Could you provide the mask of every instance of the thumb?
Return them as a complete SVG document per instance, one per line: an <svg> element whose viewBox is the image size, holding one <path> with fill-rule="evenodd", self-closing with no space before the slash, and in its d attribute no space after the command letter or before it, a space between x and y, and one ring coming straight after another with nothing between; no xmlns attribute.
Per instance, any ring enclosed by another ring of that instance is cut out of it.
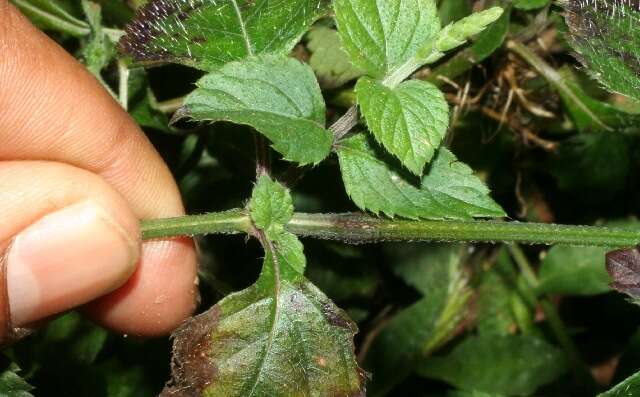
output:
<svg viewBox="0 0 640 397"><path fill-rule="evenodd" d="M0 240L1 248L0 285L0 319L5 344L11 338L14 327L27 327L34 322L86 303L113 291L126 282L135 269L140 249L140 240L137 220L122 197L98 176L78 168L58 163L18 161L0 163L0 180L4 186L0 190Z"/></svg>

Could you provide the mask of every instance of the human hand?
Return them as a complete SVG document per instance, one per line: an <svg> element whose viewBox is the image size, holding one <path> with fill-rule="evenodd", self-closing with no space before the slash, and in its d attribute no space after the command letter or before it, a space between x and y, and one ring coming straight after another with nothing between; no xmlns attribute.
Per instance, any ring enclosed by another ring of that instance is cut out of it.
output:
<svg viewBox="0 0 640 397"><path fill-rule="evenodd" d="M167 167L138 126L89 73L75 59L27 21L7 0L0 0L0 265L0 342L10 341L13 327L27 327L40 320L75 307L84 305L82 310L99 323L122 333L147 336L166 334L192 313L197 295L195 250L191 239L160 240L141 243L138 219L177 216L185 213L178 190Z"/></svg>

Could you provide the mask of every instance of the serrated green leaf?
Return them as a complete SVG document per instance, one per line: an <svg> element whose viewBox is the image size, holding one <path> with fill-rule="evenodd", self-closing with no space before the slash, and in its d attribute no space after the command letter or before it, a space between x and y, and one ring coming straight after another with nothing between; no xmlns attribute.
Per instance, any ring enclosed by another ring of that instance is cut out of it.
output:
<svg viewBox="0 0 640 397"><path fill-rule="evenodd" d="M18 373L20 369L17 364L13 363L0 374L0 396L5 397L35 397L29 392L35 389L34 387L27 383Z"/></svg>
<svg viewBox="0 0 640 397"><path fill-rule="evenodd" d="M630 397L640 395L640 372L638 372L626 379L609 390L605 392L598 395L598 397Z"/></svg>
<svg viewBox="0 0 640 397"><path fill-rule="evenodd" d="M440 30L440 22L438 18L436 5L434 0L335 0L334 6L339 33L345 50L350 54L353 63L373 77L381 79L391 74L398 68L414 57L420 47Z"/></svg>
<svg viewBox="0 0 640 397"><path fill-rule="evenodd" d="M294 210L292 198L288 190L282 185L277 182L272 180L269 176L263 175L258 180L252 194L249 204L251 219L258 228L266 233L268 238L273 234L275 238L278 232L282 231L285 224L291 219Z"/></svg>
<svg viewBox="0 0 640 397"><path fill-rule="evenodd" d="M311 30L307 35L308 41L307 45L311 53L309 64L316 74L322 86L328 89L333 89L341 86L350 81L363 75L363 71L357 68L352 65L348 54L342 49L339 36L336 30L325 27L318 27Z"/></svg>
<svg viewBox="0 0 640 397"><path fill-rule="evenodd" d="M265 54L287 54L315 20L328 12L330 1L323 0L152 0L139 10L133 22L128 26L126 35L120 43L121 49L138 61L153 62L169 62L180 63L206 70L213 70L229 62L244 59L252 55Z"/></svg>
<svg viewBox="0 0 640 397"><path fill-rule="evenodd" d="M575 0L565 0L561 2L567 11L566 21L569 28L569 42L577 53L579 59L589 73L606 87L610 91L616 92L640 100L640 5L637 1L619 0L603 0L599 1Z"/></svg>
<svg viewBox="0 0 640 397"><path fill-rule="evenodd" d="M552 381L568 370L567 362L561 351L544 340L530 334L526 335L499 336L493 335L468 337L448 355L444 357L432 357L425 361L419 372L422 376L442 380L462 389L509 395L528 396L535 392L537 388Z"/></svg>
<svg viewBox="0 0 640 397"><path fill-rule="evenodd" d="M462 267L464 245L452 244L416 244L412 245L400 244L386 247L393 262L393 271L409 284L415 287L424 294L423 298L398 313L387 323L373 343L366 359L367 367L375 374L370 392L374 396L383 395L412 372L419 362L450 338L453 330L464 315L470 294L466 284L467 280Z"/></svg>
<svg viewBox="0 0 640 397"><path fill-rule="evenodd" d="M306 266L306 258L303 251L303 246L297 236L289 232L283 231L274 236L267 236L274 240L273 243L279 254L283 258L284 262L289 264L297 273L304 274Z"/></svg>
<svg viewBox="0 0 640 397"><path fill-rule="evenodd" d="M271 140L274 148L287 160L304 164L317 163L323 160L330 152L333 138L331 133L325 129L325 104L319 87L311 68L295 59L265 56L229 63L217 70L210 73L197 82L197 89L187 96L179 115L207 121L228 121L251 126Z"/></svg>
<svg viewBox="0 0 640 397"><path fill-rule="evenodd" d="M360 134L341 142L337 150L344 183L348 194L358 207L377 214L381 212L391 217L398 215L414 219L422 218L433 219L469 219L473 217L504 217L504 211L489 197L489 190L472 172L468 166L458 161L448 149L441 147L422 180L415 182L390 162L365 135Z"/></svg>
<svg viewBox="0 0 640 397"><path fill-rule="evenodd" d="M448 105L442 92L432 84L427 82L414 80L401 83L397 88L390 88L375 80L365 77L359 80L356 86L356 93L360 107L370 130L378 141L392 154L399 158L403 165L416 175L421 176L425 166L433 157L436 150L440 145L447 131L449 115Z"/></svg>
<svg viewBox="0 0 640 397"><path fill-rule="evenodd" d="M208 311L184 324L174 335L174 353L173 382L160 396L172 396L175 391L188 392L195 396L218 397L279 396L333 396L364 397L362 376L355 359L353 337L357 330L356 325L320 291L296 270L299 264L291 263L274 244L267 243L265 247L266 254L262 274L254 285L240 292L229 295Z"/></svg>
<svg viewBox="0 0 640 397"><path fill-rule="evenodd" d="M609 285L611 281L604 265L606 252L611 249L600 247L588 247L554 246L548 252L542 261L539 273L539 285L536 289L536 293L543 294L594 295L610 291Z"/></svg>
<svg viewBox="0 0 640 397"><path fill-rule="evenodd" d="M257 227L265 233L266 238L272 241L281 256L286 259L286 263L292 264L297 272L303 275L306 264L306 259L303 253L303 246L296 236L284 230L284 225L291 219L294 210L292 198L288 189L279 183L272 180L269 176L264 175L259 178L253 191L249 206L251 219Z"/></svg>

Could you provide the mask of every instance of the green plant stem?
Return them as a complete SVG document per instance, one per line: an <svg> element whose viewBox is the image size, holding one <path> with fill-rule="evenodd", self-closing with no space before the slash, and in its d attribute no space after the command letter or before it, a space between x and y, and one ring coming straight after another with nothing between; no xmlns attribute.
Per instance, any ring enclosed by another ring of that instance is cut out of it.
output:
<svg viewBox="0 0 640 397"><path fill-rule="evenodd" d="M583 385L595 389L597 386L588 368L581 358L578 350L570 336L565 325L560 316L554 304L547 297L537 298L535 291L540 283L538 278L521 248L516 244L510 244L508 248L526 283L526 290L522 292L534 302L537 300L553 333L565 352L571 363L572 369Z"/></svg>
<svg viewBox="0 0 640 397"><path fill-rule="evenodd" d="M143 221L141 224L142 235L143 239L167 238L171 237L216 234L232 234L249 233L251 229L251 222L249 216L244 210L237 209L223 212L212 213L203 215L187 216L173 218L149 220Z"/></svg>
<svg viewBox="0 0 640 397"><path fill-rule="evenodd" d="M394 220L356 213L336 214L318 214L296 213L287 225L288 230L300 236L344 241L356 244L383 241L457 241L494 243L499 242L552 245L559 244L586 246L627 247L634 246L640 242L640 232L631 230L596 226L580 226L494 221L430 221ZM227 233L247 233L250 222L248 215L243 210L237 209L225 212L148 221L142 221L143 238L170 237L184 235Z"/></svg>

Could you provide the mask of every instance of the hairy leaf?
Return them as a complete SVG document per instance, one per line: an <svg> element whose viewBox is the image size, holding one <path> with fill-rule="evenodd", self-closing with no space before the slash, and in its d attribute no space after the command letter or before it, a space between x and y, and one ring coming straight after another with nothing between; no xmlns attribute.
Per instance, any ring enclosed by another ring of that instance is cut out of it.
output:
<svg viewBox="0 0 640 397"><path fill-rule="evenodd" d="M257 227L265 232L267 236L274 235L282 230L283 226L291 219L294 209L292 199L288 190L282 185L272 180L269 176L264 175L259 178L254 189L249 205L252 220Z"/></svg>
<svg viewBox="0 0 640 397"><path fill-rule="evenodd" d="M346 191L358 207L377 214L381 212L391 217L398 215L409 218L448 219L468 219L474 217L504 217L504 211L489 197L489 190L472 172L468 166L458 161L448 149L441 148L423 178L415 184L410 176L404 174L393 165L364 135L360 134L341 142L338 148L338 154Z"/></svg>
<svg viewBox="0 0 640 397"><path fill-rule="evenodd" d="M412 372L419 361L447 341L463 316L470 294L466 284L467 280L462 267L464 245L450 244L416 244L412 245L398 244L387 247L394 266L393 271L408 283L424 294L423 298L395 315L385 326L375 340L367 356L367 368L372 370L375 375L371 387L372 395L383 395Z"/></svg>
<svg viewBox="0 0 640 397"><path fill-rule="evenodd" d="M333 136L325 127L325 104L313 72L309 66L291 58L281 58L270 56L265 56L227 64L218 70L210 73L198 81L196 90L186 97L184 106L178 113L178 117L187 116L198 120L219 121L228 121L252 126L272 141L274 149L281 153L285 159L302 164L318 163L330 153Z"/></svg>
<svg viewBox="0 0 640 397"><path fill-rule="evenodd" d="M441 91L430 83L416 80L404 82L395 88L388 88L381 83L369 78L364 77L359 80L356 86L356 94L363 114L370 130L378 141L391 153L400 159L403 165L416 175L421 176L423 172L425 164L432 159L436 150L440 145L447 131L449 114L448 106Z"/></svg>
<svg viewBox="0 0 640 397"><path fill-rule="evenodd" d="M30 392L35 388L28 384L18 373L21 369L13 362L9 367L0 374L0 396L15 397L34 397Z"/></svg>
<svg viewBox="0 0 640 397"><path fill-rule="evenodd" d="M286 262L292 264L297 272L303 274L306 264L306 259L303 253L303 246L296 236L284 230L284 225L291 219L294 210L292 198L288 189L279 183L274 181L269 176L261 176L258 181L254 189L249 205L251 218L257 228L263 231L267 239L271 240L277 247L278 251L286 260Z"/></svg>
<svg viewBox="0 0 640 397"><path fill-rule="evenodd" d="M349 53L354 64L365 71L371 76L381 79L391 74L398 68L414 57L420 47L440 30L440 22L437 15L436 2L431 0L335 0L334 5L339 33L345 50Z"/></svg>
<svg viewBox="0 0 640 397"><path fill-rule="evenodd" d="M309 60L310 65L318 77L321 84L324 88L331 89L339 87L350 81L361 76L364 72L352 65L349 56L341 47L340 39L336 30L325 27L319 27L311 30L307 36L308 40L308 47L312 54Z"/></svg>
<svg viewBox="0 0 640 397"><path fill-rule="evenodd" d="M509 395L527 396L532 394L539 387L552 381L561 375L568 369L567 362L561 351L544 340L532 335L520 335L504 336L489 335L468 337L448 355L444 357L432 357L425 361L419 372L426 377L443 380L462 389Z"/></svg>
<svg viewBox="0 0 640 397"><path fill-rule="evenodd" d="M567 23L569 27L570 43L577 53L578 58L589 73L603 84L608 90L629 96L640 100L640 3L636 0L565 0L561 2L567 11Z"/></svg>
<svg viewBox="0 0 640 397"><path fill-rule="evenodd" d="M263 396L283 397L294 396L364 397L362 373L355 360L353 339L357 326L319 290L297 271L302 265L291 261L291 257L282 254L276 242L267 241L265 245L266 254L262 274L254 285L240 292L229 295L207 312L190 320L175 333L172 373L173 381L160 396L254 397Z"/></svg>
<svg viewBox="0 0 640 397"><path fill-rule="evenodd" d="M180 63L206 70L212 70L226 63L265 53L282 54L288 53L317 18L327 13L330 1L324 0L152 0L139 10L134 21L128 26L126 35L120 43L121 49L132 56L138 61Z"/></svg>
<svg viewBox="0 0 640 397"><path fill-rule="evenodd" d="M542 294L549 293L578 295L593 295L610 291L609 285L610 279L603 264L607 248L599 247L588 247L554 246L548 252L542 261L539 273L540 284L536 291Z"/></svg>
<svg viewBox="0 0 640 397"><path fill-rule="evenodd" d="M598 395L598 397L628 397L633 396L640 395L640 371L631 376L626 379L609 390L605 392Z"/></svg>

